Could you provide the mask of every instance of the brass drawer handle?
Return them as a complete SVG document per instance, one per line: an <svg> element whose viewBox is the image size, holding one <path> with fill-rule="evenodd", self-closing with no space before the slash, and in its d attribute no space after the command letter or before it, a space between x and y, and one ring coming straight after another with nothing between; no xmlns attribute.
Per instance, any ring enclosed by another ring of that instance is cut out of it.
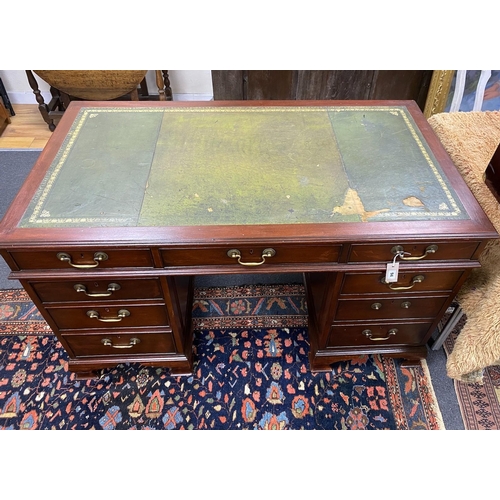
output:
<svg viewBox="0 0 500 500"><path fill-rule="evenodd" d="M380 310L382 308L382 304L378 302L374 302L376 303L371 304L371 308L375 310Z"/></svg>
<svg viewBox="0 0 500 500"><path fill-rule="evenodd" d="M401 307L405 309L409 309L411 306L411 302L409 301L405 301L401 303Z"/></svg>
<svg viewBox="0 0 500 500"><path fill-rule="evenodd" d="M105 322L118 322L122 321L123 318L130 316L130 312L126 309L122 309L118 311L118 314L116 318L101 318L99 312L94 310L90 310L86 313L89 318L93 319L97 319L98 321Z"/></svg>
<svg viewBox="0 0 500 500"><path fill-rule="evenodd" d="M415 285L424 281L425 277L422 275L417 275L412 279L411 284L412 285L406 286L393 286L396 284L392 283L387 283L384 278L381 283L387 284L391 290L396 290L394 291L403 290L407 290L412 289Z"/></svg>
<svg viewBox="0 0 500 500"><path fill-rule="evenodd" d="M68 253L62 252L57 253L57 257L60 261L67 262L71 266L75 268L81 269L85 269L94 268L98 266L100 262L108 259L108 255L103 252L95 252L94 257L95 264L74 264L72 261L72 257Z"/></svg>
<svg viewBox="0 0 500 500"><path fill-rule="evenodd" d="M114 345L111 340L112 339L106 338L105 338L101 340L102 344L106 346L109 346L116 349L128 349L140 343L140 339L136 338L131 338L129 344L127 345Z"/></svg>
<svg viewBox="0 0 500 500"><path fill-rule="evenodd" d="M391 251L393 255L399 255L400 260L410 261L414 261L424 259L427 255L436 253L438 249L438 245L431 245L427 247L424 254L420 256L405 256L404 248L400 245L392 247Z"/></svg>
<svg viewBox="0 0 500 500"><path fill-rule="evenodd" d="M372 331L368 329L365 330L361 333L364 335L370 340L373 341L384 341L389 340L391 336L395 336L398 331L397 329L393 328L388 331L388 335L385 337L372 337Z"/></svg>
<svg viewBox="0 0 500 500"><path fill-rule="evenodd" d="M113 292L120 290L120 285L115 283L110 283L107 288L107 292L99 293L89 293L87 290L86 286L82 284L76 284L75 283L74 288L77 292L81 292L85 294L86 296L91 297L107 297L111 296Z"/></svg>
<svg viewBox="0 0 500 500"><path fill-rule="evenodd" d="M241 262L241 252L236 249L232 249L227 252L227 255L231 258L236 258L239 264L246 266L259 266L265 263L265 259L272 257L277 253L273 248L268 248L263 250L261 257L263 259L259 262Z"/></svg>

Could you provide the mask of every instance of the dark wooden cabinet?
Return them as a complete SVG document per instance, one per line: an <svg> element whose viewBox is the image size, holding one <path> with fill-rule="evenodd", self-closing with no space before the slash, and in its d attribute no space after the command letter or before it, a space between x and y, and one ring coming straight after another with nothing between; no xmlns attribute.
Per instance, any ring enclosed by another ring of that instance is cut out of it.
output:
<svg viewBox="0 0 500 500"><path fill-rule="evenodd" d="M378 354L406 358L410 363L427 355L427 342L470 271L479 266L478 258L487 241L498 236L414 101L248 101L202 103L72 102L0 226L0 252L68 352L70 369L81 377L94 376L97 370L128 361L169 368L176 374L189 374L193 369L191 315L194 278L199 275L273 273L303 273L309 314L310 369L329 370L332 362L361 355ZM397 260L400 271L393 282L386 279L387 266Z"/></svg>
<svg viewBox="0 0 500 500"><path fill-rule="evenodd" d="M429 70L212 70L214 100L282 100L355 100L368 99L385 100L415 100L423 111L433 71Z"/></svg>
<svg viewBox="0 0 500 500"><path fill-rule="evenodd" d="M6 108L5 107L2 101L0 99L0 136L2 133L7 125L11 123L10 115Z"/></svg>

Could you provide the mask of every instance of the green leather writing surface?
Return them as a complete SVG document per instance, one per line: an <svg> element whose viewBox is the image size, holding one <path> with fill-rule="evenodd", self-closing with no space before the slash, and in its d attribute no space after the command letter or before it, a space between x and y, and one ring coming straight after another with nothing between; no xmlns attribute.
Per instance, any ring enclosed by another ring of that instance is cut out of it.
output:
<svg viewBox="0 0 500 500"><path fill-rule="evenodd" d="M428 146L404 107L369 106L347 107L175 107L83 108L21 221L22 228L46 225L51 227L94 226L145 226L320 223L356 221L463 219L468 217L457 197L449 186Z"/></svg>
<svg viewBox="0 0 500 500"><path fill-rule="evenodd" d="M337 147L333 140L327 113L286 113L286 120L282 112L221 111L209 113L165 114L163 121L162 130L145 195L140 225L164 225L166 213L170 225L194 224L222 224L289 223L321 220L329 217L335 201L341 199L348 186Z"/></svg>

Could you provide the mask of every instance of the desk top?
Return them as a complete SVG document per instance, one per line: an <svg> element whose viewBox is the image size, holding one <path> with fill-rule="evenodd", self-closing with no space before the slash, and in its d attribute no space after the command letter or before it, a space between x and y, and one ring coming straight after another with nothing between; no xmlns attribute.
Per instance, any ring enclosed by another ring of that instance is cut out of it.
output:
<svg viewBox="0 0 500 500"><path fill-rule="evenodd" d="M409 234L495 233L417 106L411 101L215 101L199 103L179 102L144 103L132 102L72 102L0 228L13 239L32 241L38 229L40 238L49 236L69 241L88 238L105 239L111 228L119 241L138 241L137 234L167 242L212 238L267 237L275 236L318 239L343 238L343 232L353 233L353 224L367 227L360 231L370 235Z"/></svg>
<svg viewBox="0 0 500 500"><path fill-rule="evenodd" d="M449 184L436 158L404 105L326 106L270 106L190 107L82 107L20 223L20 227L165 226L320 223L461 219L469 218L458 197Z"/></svg>

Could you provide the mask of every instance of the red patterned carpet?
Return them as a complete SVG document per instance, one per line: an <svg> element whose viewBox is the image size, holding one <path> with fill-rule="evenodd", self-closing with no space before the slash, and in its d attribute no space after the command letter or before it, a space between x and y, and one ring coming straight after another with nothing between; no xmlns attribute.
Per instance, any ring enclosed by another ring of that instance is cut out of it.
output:
<svg viewBox="0 0 500 500"><path fill-rule="evenodd" d="M399 361L377 356L364 356L332 365L332 372L311 374L308 364L307 306L302 285L268 285L238 287L196 289L193 310L195 333L194 351L195 367L192 377L172 377L167 370L141 367L131 364L104 371L97 380L77 381L67 368L67 355L23 290L0 291L0 427L4 429L340 429L443 429L442 420L425 362L418 368L401 368Z"/></svg>
<svg viewBox="0 0 500 500"><path fill-rule="evenodd" d="M483 380L483 384L476 383L470 384L455 380L454 383L465 429L470 430L500 430L500 366L493 366L485 369ZM444 343L444 349L447 354L451 353L453 349L454 343L460 331L466 320L465 314Z"/></svg>

